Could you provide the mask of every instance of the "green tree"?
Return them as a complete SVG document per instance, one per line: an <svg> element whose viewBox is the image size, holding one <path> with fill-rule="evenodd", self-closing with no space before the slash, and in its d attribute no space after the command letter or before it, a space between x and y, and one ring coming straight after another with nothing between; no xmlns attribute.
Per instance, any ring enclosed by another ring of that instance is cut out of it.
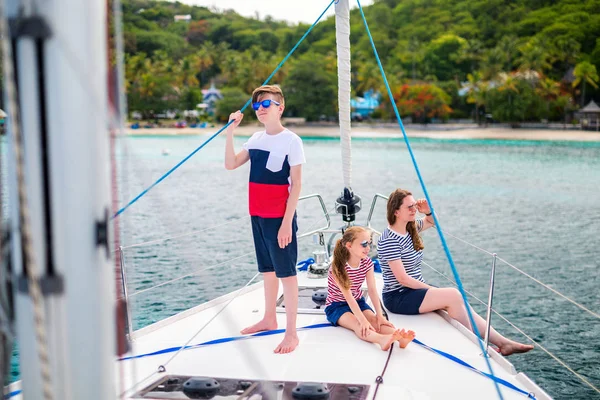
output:
<svg viewBox="0 0 600 400"><path fill-rule="evenodd" d="M573 73L575 77L573 84L572 84L574 88L582 84L581 106L584 106L585 99L586 85L588 83L595 88L598 88L597 81L598 83L599 78L596 67L588 61L583 61L575 66Z"/></svg>
<svg viewBox="0 0 600 400"><path fill-rule="evenodd" d="M336 74L332 71L328 69L327 61L323 59L310 56L302 57L293 64L287 77L282 85L282 89L286 97L286 115L293 116L303 117L310 121L318 120L322 115L327 117L336 115L337 91L337 84Z"/></svg>

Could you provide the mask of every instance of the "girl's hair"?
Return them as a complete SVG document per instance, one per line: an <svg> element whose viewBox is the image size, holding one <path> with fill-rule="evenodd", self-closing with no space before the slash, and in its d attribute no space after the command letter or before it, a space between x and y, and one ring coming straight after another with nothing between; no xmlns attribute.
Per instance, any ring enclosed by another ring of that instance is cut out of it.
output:
<svg viewBox="0 0 600 400"><path fill-rule="evenodd" d="M401 189L397 189L390 194L387 205L387 219L389 224L392 225L396 222L396 217L395 213L401 206L405 198L412 195L412 193L406 190ZM419 251L424 249L424 245L421 238L418 233L415 221L411 221L407 223L406 228L411 237L413 245L415 251Z"/></svg>
<svg viewBox="0 0 600 400"><path fill-rule="evenodd" d="M351 285L346 269L346 264L350 257L350 253L346 246L347 243L352 243L360 233L367 232L369 231L367 229L359 226L353 226L347 229L346 229L341 239L338 240L334 249L332 268L332 272L341 288L345 290L349 289Z"/></svg>

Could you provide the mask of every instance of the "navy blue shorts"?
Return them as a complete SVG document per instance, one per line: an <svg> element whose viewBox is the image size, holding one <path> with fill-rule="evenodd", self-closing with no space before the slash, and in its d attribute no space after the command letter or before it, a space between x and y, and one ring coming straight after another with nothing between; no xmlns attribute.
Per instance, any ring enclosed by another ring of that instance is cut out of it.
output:
<svg viewBox="0 0 600 400"><path fill-rule="evenodd" d="M347 312L353 313L352 312L348 303L344 301L345 302L333 302L324 309L328 321L336 327L338 321L341 316ZM368 310L374 311L365 301L364 297L360 298L362 299L357 300L358 305L361 311Z"/></svg>
<svg viewBox="0 0 600 400"><path fill-rule="evenodd" d="M427 292L428 289L415 289L405 288L401 291L395 291L382 293L382 298L384 306L392 313L410 315L415 315L419 314L419 309Z"/></svg>
<svg viewBox="0 0 600 400"><path fill-rule="evenodd" d="M292 240L289 245L282 249L279 246L277 236L283 220L283 218L264 218L256 216L251 217L253 237L255 246L258 269L260 273L274 272L278 278L284 278L296 275L297 251L297 238L296 240L297 223L295 214L292 221Z"/></svg>

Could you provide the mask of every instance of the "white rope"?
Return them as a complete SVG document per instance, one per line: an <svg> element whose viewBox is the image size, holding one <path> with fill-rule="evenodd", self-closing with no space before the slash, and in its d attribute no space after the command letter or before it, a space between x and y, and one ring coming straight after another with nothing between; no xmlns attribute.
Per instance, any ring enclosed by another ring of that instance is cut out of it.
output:
<svg viewBox="0 0 600 400"><path fill-rule="evenodd" d="M600 319L600 314L597 313L589 309L576 301L561 293L555 289L539 280L505 260L498 256L497 259L513 269L554 293L578 307L582 310L588 313L598 319ZM444 233L466 244L491 256L494 254L488 251L455 236L445 231Z"/></svg>
<svg viewBox="0 0 600 400"><path fill-rule="evenodd" d="M498 312L492 307L491 310L499 317L507 323L513 328L541 349L559 363L559 364L572 373L583 382L591 388L600 394L600 390L596 387L584 377L575 371L564 362L552 353L514 324ZM446 275L444 274L425 262L422 263L427 266L445 278L454 285L456 286L455 282ZM487 303L486 303L473 294L465 290L466 294L467 293L483 305L487 307Z"/></svg>
<svg viewBox="0 0 600 400"><path fill-rule="evenodd" d="M350 23L349 0L340 0L335 4L336 16L336 37L337 53L338 75L338 101L339 113L340 135L344 187L351 188L352 184L351 175L352 170L351 159L351 128L350 109L351 85L350 40Z"/></svg>

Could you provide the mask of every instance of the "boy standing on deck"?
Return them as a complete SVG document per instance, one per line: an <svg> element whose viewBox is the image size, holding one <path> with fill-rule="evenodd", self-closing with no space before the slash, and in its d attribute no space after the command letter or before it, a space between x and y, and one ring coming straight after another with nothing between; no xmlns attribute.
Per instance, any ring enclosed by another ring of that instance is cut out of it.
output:
<svg viewBox="0 0 600 400"><path fill-rule="evenodd" d="M267 85L255 89L252 94L252 106L265 129L253 134L236 155L233 145L233 132L243 119L243 114L239 111L232 113L228 119L233 121L226 131L225 166L229 170L236 169L250 160L249 205L258 269L263 274L265 298L265 312L262 320L242 330L241 334L250 334L262 331L277 329L276 304L280 278L282 282L286 308L286 331L282 342L273 351L282 354L291 352L296 348L299 342L296 329L296 320L298 304L298 285L296 273L297 253L296 231L297 233L296 209L301 189L301 169L305 159L302 142L299 136L282 126L281 118L284 108L284 95L278 86Z"/></svg>

